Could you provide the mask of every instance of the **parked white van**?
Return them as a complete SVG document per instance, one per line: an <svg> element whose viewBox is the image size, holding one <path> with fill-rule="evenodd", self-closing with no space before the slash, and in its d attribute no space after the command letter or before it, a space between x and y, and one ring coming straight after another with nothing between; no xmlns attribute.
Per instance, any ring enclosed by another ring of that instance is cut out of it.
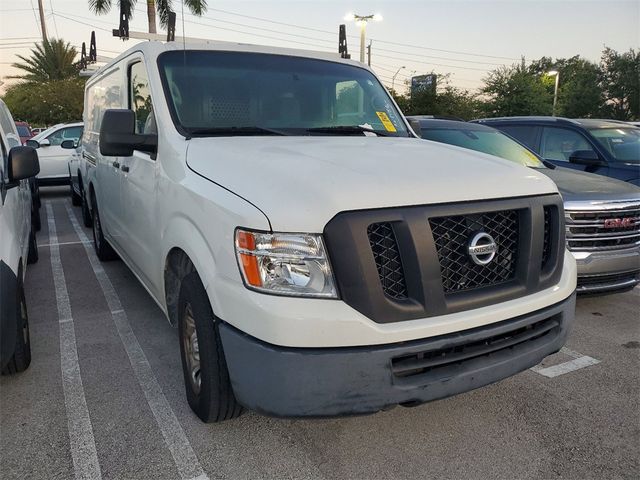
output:
<svg viewBox="0 0 640 480"><path fill-rule="evenodd" d="M12 374L23 371L30 365L31 357L28 317L24 289L24 281L27 264L38 261L38 253L34 228L32 222L32 201L29 180L39 172L38 158L34 148L21 146L20 138L11 115L4 102L0 99L0 148L2 159L0 166L0 369L3 374Z"/></svg>
<svg viewBox="0 0 640 480"><path fill-rule="evenodd" d="M367 66L329 54L237 44L183 44L150 42L138 44L101 69L86 84L83 148L85 156L96 165L89 188L96 252L103 261L119 254L178 330L187 397L192 408L203 421L219 421L237 416L244 407L275 416L324 416L361 414L434 400L492 383L535 365L564 344L575 312L576 261L565 253L562 201L553 182L541 174L494 157L417 139L381 82Z"/></svg>

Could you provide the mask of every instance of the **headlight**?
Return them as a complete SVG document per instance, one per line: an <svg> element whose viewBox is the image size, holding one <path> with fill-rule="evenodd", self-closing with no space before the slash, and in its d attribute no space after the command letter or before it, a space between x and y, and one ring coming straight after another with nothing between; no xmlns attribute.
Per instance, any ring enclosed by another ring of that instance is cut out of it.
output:
<svg viewBox="0 0 640 480"><path fill-rule="evenodd" d="M283 295L330 298L337 298L337 294L332 271L321 235L311 234L267 233L253 232L237 229L235 237L236 252L241 273L248 288L267 293Z"/></svg>

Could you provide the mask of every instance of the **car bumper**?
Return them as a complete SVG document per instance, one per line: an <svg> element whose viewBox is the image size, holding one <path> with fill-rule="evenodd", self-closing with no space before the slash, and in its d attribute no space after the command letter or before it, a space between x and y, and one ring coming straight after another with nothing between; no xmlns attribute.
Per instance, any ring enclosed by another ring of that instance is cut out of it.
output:
<svg viewBox="0 0 640 480"><path fill-rule="evenodd" d="M220 323L220 334L234 392L238 401L246 407L264 414L281 417L316 417L366 414L390 408L398 404L413 405L447 397L493 383L536 365L548 355L558 351L565 342L575 314L575 293L559 303L519 317L467 330L419 340L384 345L334 348L297 348L277 346L260 341L225 323Z"/></svg>
<svg viewBox="0 0 640 480"><path fill-rule="evenodd" d="M577 264L578 278L577 293L598 293L613 292L631 288L640 283L640 247L626 250L595 252L572 252Z"/></svg>

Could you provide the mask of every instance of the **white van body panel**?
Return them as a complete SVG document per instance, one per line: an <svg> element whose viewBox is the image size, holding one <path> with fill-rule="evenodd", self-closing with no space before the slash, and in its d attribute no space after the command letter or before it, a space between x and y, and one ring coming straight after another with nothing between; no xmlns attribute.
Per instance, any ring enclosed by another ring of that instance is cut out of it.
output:
<svg viewBox="0 0 640 480"><path fill-rule="evenodd" d="M22 263L22 274L24 278L26 270L26 263L29 245L29 237L31 230L31 192L29 187L28 180L22 180L18 186L10 189L5 189L4 184L0 188L0 260L7 265L17 277L19 271L19 267ZM6 158L11 148L22 145L12 117L4 102L0 98L0 133L3 146L2 158L0 182L4 183L7 179L6 164Z"/></svg>
<svg viewBox="0 0 640 480"><path fill-rule="evenodd" d="M358 136L327 138L317 137L254 137L194 138L190 142L187 164L191 169L237 193L262 208L275 231L306 232L321 232L329 220L341 211L442 203L554 193L556 188L552 181L542 174L496 157L484 155L486 161L476 161L481 155L466 149L431 142L429 148L423 148L426 142L411 138L386 138ZM474 178L473 188L461 188L461 178ZM296 201L285 202L274 192L281 192Z"/></svg>

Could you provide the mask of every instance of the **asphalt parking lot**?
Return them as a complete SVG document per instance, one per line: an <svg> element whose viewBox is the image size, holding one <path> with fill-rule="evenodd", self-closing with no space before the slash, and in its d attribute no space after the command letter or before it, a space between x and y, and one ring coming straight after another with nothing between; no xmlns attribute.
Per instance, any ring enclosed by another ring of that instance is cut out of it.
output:
<svg viewBox="0 0 640 480"><path fill-rule="evenodd" d="M267 418L248 411L237 420L211 425L202 424L188 407L184 393L177 333L123 262L97 263L92 255L91 231L81 226L80 210L71 206L68 189L43 190L43 228L38 237L40 260L29 268L26 282L33 360L25 374L0 378L0 475L2 479L61 479L84 478L136 479L247 478L523 478L638 478L640 471L640 288L624 294L579 299L575 324L565 350L545 360L541 366L483 389L413 408L398 408L371 416L324 420L287 420Z"/></svg>

